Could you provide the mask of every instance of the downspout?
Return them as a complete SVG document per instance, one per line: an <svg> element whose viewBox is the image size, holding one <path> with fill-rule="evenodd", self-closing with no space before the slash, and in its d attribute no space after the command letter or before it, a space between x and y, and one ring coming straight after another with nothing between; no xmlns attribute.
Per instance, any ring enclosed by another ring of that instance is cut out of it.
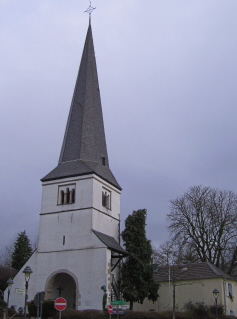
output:
<svg viewBox="0 0 237 319"><path fill-rule="evenodd" d="M225 276L223 282L224 296L224 309L225 315L227 315L226 302L226 278Z"/></svg>

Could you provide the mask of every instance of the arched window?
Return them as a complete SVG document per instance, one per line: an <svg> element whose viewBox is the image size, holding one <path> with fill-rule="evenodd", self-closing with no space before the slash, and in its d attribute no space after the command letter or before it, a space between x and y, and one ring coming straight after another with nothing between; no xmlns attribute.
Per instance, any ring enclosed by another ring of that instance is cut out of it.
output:
<svg viewBox="0 0 237 319"><path fill-rule="evenodd" d="M105 191L102 191L102 206L107 208L108 209L112 208L109 206L111 206L110 203L110 192L108 191L109 192Z"/></svg>
<svg viewBox="0 0 237 319"><path fill-rule="evenodd" d="M72 204L70 203L75 203L75 189L73 189L75 188L71 189L69 199L69 203Z"/></svg>
<svg viewBox="0 0 237 319"><path fill-rule="evenodd" d="M68 204L69 202L69 188L66 188L66 190L64 194L64 204Z"/></svg>
<svg viewBox="0 0 237 319"><path fill-rule="evenodd" d="M62 189L60 192L60 204L63 205L64 203L64 192Z"/></svg>

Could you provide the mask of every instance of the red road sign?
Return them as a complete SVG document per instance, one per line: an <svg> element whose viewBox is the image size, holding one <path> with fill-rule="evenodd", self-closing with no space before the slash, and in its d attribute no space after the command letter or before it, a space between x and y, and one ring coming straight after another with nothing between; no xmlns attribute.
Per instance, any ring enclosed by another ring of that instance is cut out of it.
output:
<svg viewBox="0 0 237 319"><path fill-rule="evenodd" d="M56 310L61 311L65 310L66 306L67 308L67 303L65 299L61 297L58 298L54 301L54 305L56 309Z"/></svg>
<svg viewBox="0 0 237 319"><path fill-rule="evenodd" d="M108 313L111 314L113 313L113 306L112 305L108 305Z"/></svg>

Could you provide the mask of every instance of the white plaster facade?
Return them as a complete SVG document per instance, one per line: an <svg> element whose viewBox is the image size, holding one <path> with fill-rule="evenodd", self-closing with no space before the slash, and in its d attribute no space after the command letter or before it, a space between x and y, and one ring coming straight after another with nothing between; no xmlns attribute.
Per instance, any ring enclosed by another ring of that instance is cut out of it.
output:
<svg viewBox="0 0 237 319"><path fill-rule="evenodd" d="M25 266L30 266L33 271L29 282L28 301L33 300L36 293L41 291L45 291L47 299L53 300L59 296L57 286L60 282L65 284L61 296L68 300L68 307L79 309L102 309L102 301L103 293L101 286L106 285L108 293L108 303L110 298L111 286L111 251L93 232L93 229L113 237L119 243L120 199L120 191L116 188L96 175L92 175L80 176L47 182L43 182L42 202L39 231L38 247L26 264L18 273L15 277L10 296L9 304L18 307L24 307L24 295L18 294L17 289L24 289L25 284L24 275L22 272ZM75 187L75 203L62 205L58 205L58 196L59 190L68 185ZM108 190L111 196L111 205L109 210L102 205L102 191ZM115 275L119 272L115 267L114 273ZM73 284L73 289L69 289L69 285L71 288Z"/></svg>
<svg viewBox="0 0 237 319"><path fill-rule="evenodd" d="M233 280L222 278L209 278L211 279L188 280L175 281L175 307L177 311L185 311L184 307L186 303L191 302L195 303L202 302L206 305L215 305L215 300L213 296L213 290L216 289L220 292L217 300L218 304L223 306L226 315L237 316L237 299L235 295L237 292L237 283L233 278ZM166 282L160 282L160 287L158 292L159 296L158 300L154 303L146 299L143 304L134 303L134 310L143 311L155 310L156 311L163 311L172 310L173 304L173 287L172 282ZM231 286L232 293L230 294L229 287Z"/></svg>
<svg viewBox="0 0 237 319"><path fill-rule="evenodd" d="M68 307L79 309L102 309L103 291L101 287L106 286L109 303L112 289L118 299L116 286L112 279L118 279L118 262L126 253L119 244L120 228L120 187L112 173L109 167L102 112L91 26L90 19L80 66L70 109L60 156L57 167L43 178L42 200L37 250L14 278L14 284L11 291L9 304L18 307L24 307L24 295L17 294L25 287L24 276L22 272L25 266L30 266L33 272L29 282L28 301L32 300L37 292L45 291L45 298L54 300L61 294L68 302Z"/></svg>

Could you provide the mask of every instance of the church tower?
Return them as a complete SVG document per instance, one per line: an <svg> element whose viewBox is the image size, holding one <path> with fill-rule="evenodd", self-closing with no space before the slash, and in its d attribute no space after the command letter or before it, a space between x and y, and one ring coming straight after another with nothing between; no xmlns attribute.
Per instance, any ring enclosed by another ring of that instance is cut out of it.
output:
<svg viewBox="0 0 237 319"><path fill-rule="evenodd" d="M24 296L17 294L24 286L24 277L22 272L25 266L30 266L33 272L29 284L29 296L28 300L32 300L37 292L45 291L45 299L54 300L60 295L67 300L68 308L85 309L102 309L102 302L103 292L100 287L105 286L108 296L108 302L119 297L116 283L119 278L118 266L120 259L127 254L119 244L120 226L120 198L121 188L110 169L105 137L100 95L91 25L89 22L87 34L71 105L58 164L49 174L42 178L42 200L39 231L38 248L19 272L14 279L14 286L11 293L10 304L24 306Z"/></svg>

